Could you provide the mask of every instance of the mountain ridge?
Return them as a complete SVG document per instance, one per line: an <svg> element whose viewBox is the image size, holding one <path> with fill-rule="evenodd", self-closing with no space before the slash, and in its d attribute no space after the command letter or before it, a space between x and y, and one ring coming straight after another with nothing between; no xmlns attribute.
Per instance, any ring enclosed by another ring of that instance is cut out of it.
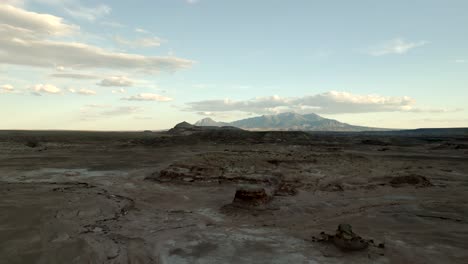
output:
<svg viewBox="0 0 468 264"><path fill-rule="evenodd" d="M338 121L334 119L328 119L313 113L301 115L301 114L289 112L272 115L265 115L238 120L231 122L220 122L216 121L211 118L205 118L198 121L193 125L200 126L215 126L219 127L224 126L232 126L248 130L272 130L289 131L293 130L302 131L388 131L389 129L360 126L352 125Z"/></svg>

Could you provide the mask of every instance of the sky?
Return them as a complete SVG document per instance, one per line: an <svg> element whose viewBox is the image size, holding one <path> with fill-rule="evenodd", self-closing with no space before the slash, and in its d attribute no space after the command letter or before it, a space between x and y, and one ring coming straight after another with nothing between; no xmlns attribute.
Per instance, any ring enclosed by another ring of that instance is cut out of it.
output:
<svg viewBox="0 0 468 264"><path fill-rule="evenodd" d="M167 129L182 121L194 122L207 116L218 121L231 121L249 117L287 112L312 113L356 125L391 128L445 127L468 127L468 0L358 0L352 1L330 0L151 0L0 0L0 129L140 130L145 129Z"/></svg>

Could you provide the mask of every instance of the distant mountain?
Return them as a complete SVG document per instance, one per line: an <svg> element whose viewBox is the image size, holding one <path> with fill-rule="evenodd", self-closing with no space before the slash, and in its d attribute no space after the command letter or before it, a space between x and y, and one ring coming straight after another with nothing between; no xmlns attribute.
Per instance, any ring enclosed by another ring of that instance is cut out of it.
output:
<svg viewBox="0 0 468 264"><path fill-rule="evenodd" d="M193 125L198 126L214 126L218 127L227 126L233 126L229 123L221 122L214 121L213 119L209 118L205 118L198 121Z"/></svg>
<svg viewBox="0 0 468 264"><path fill-rule="evenodd" d="M183 135L189 135L195 133L203 132L224 131L243 131L243 130L237 127L231 126L220 126L212 125L208 126L198 125L193 125L185 121L179 123L172 128L167 131L172 134ZM212 122L203 122L207 124Z"/></svg>
<svg viewBox="0 0 468 264"><path fill-rule="evenodd" d="M303 115L289 112L275 115L266 115L234 121L229 123L215 121L210 118L202 119L194 124L198 126L232 126L249 130L282 130L289 131L287 130L308 131L383 131L387 129L372 128L370 127L356 126L340 122L333 119L328 119L315 114L307 114Z"/></svg>

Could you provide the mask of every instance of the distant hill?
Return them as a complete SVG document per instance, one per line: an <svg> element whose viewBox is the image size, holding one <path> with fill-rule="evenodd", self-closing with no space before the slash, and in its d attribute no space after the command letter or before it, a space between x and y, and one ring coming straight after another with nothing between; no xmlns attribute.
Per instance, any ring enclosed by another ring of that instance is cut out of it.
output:
<svg viewBox="0 0 468 264"><path fill-rule="evenodd" d="M193 125L198 126L214 126L218 127L227 126L231 126L231 124L230 123L220 122L214 121L213 119L209 118L205 118L198 121Z"/></svg>
<svg viewBox="0 0 468 264"><path fill-rule="evenodd" d="M203 119L195 123L196 126L232 126L249 130L271 130L289 131L293 130L300 131L384 131L388 129L383 129L351 125L337 121L338 120L324 118L316 114L307 114L303 115L289 112L275 115L265 115L234 121L229 123L223 122L218 122L210 118Z"/></svg>

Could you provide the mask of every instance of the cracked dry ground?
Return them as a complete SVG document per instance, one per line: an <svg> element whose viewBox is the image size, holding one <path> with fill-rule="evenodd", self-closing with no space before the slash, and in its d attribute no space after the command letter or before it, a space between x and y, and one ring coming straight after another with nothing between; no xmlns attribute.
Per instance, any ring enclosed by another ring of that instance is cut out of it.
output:
<svg viewBox="0 0 468 264"><path fill-rule="evenodd" d="M381 146L356 139L323 137L302 145L273 144L229 145L208 143L162 146L146 146L121 140L107 141L46 142L39 148L29 148L14 140L0 141L0 263L376 263L466 263L468 255L468 156L465 148L455 148L445 142L417 141L410 143ZM313 242L312 237L322 232L332 233L340 223L349 223L360 236L385 244L383 249L370 247L361 251L345 252L330 244ZM230 206L237 188L246 185L264 188L271 198L267 206L247 208ZM399 139L407 142L415 139Z"/></svg>

